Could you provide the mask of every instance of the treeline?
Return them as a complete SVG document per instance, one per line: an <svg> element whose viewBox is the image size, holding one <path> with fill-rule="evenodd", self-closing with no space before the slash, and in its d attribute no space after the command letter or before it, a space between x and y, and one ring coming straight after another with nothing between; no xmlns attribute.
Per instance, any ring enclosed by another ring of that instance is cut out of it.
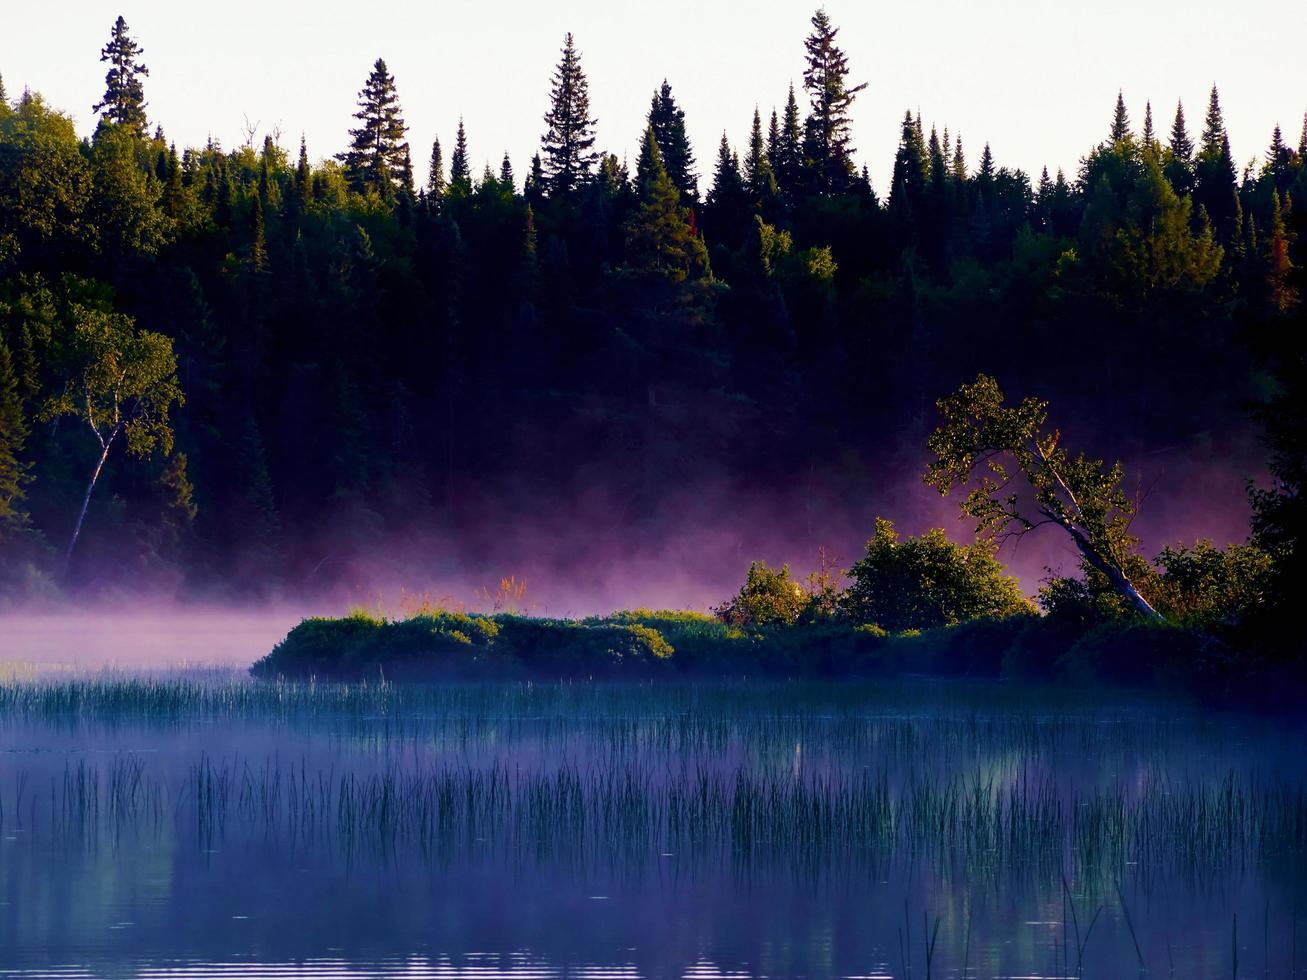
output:
<svg viewBox="0 0 1307 980"><path fill-rule="evenodd" d="M1301 254L1307 223L1307 126L1296 149L1276 127L1262 161L1237 168L1214 88L1202 124L1191 128L1180 106L1167 127L1147 108L1138 128L1120 99L1075 173L1031 176L908 112L889 187L878 195L856 157L848 110L863 91L823 11L805 41L803 83L768 113L756 112L746 147L693 148L671 84L654 89L634 172L598 147L581 56L569 34L543 104L546 134L536 157L474 172L468 132L430 146L430 177L420 186L398 84L380 59L364 83L344 153L324 159L274 140L178 149L147 113L145 56L120 17L101 56L108 68L95 135L79 140L70 119L33 92L0 96L0 569L6 595L142 582L227 595L331 584L326 559L420 524L458 539L492 501L548 521L598 482L612 489L627 523L658 533L669 483L765 494L784 473L835 460L858 481L902 469L929 429L932 398L983 369L1091 420L1104 454L1119 455L1237 431L1259 404L1279 483L1258 500L1259 535L1286 555L1298 555L1303 471Z"/></svg>

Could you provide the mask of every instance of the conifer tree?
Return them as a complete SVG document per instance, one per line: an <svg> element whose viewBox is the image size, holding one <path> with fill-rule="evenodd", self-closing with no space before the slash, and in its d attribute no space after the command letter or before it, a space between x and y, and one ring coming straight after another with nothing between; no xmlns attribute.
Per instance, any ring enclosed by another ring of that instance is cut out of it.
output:
<svg viewBox="0 0 1307 980"><path fill-rule="evenodd" d="M443 199L447 190L447 185L444 172L443 157L440 141L437 137L433 142L430 160L428 177L425 190L428 201L436 204Z"/></svg>
<svg viewBox="0 0 1307 980"><path fill-rule="evenodd" d="M3 75L0 75L0 110L8 108L8 97L3 78Z"/></svg>
<svg viewBox="0 0 1307 980"><path fill-rule="evenodd" d="M25 497L24 485L28 482L27 466L22 457L28 431L17 379L9 349L0 337L0 542L4 542L13 530L20 528L26 523L26 516L22 508Z"/></svg>
<svg viewBox="0 0 1307 980"><path fill-rule="evenodd" d="M1270 145L1266 154L1266 168L1277 182L1287 174L1294 155L1292 150L1284 142L1281 128L1278 122L1274 127Z"/></svg>
<svg viewBox="0 0 1307 980"><path fill-rule="evenodd" d="M268 270L268 260L266 244L266 235L264 211L261 196L256 194L252 196L251 208L251 216L252 236L250 248L250 269L257 275L265 275Z"/></svg>
<svg viewBox="0 0 1307 980"><path fill-rule="evenodd" d="M723 132L715 165L713 184L708 193L705 204L705 219L714 231L715 239L733 247L738 246L745 229L747 197L738 158L731 148L727 136Z"/></svg>
<svg viewBox="0 0 1307 980"><path fill-rule="evenodd" d="M749 149L744 164L744 179L754 206L768 217L774 209L779 196L779 188L766 151L762 130L760 113L755 106L752 124Z"/></svg>
<svg viewBox="0 0 1307 980"><path fill-rule="evenodd" d="M515 178L509 154L505 151L501 163L499 178L499 182L503 190L511 193L515 192Z"/></svg>
<svg viewBox="0 0 1307 980"><path fill-rule="evenodd" d="M305 137L302 135L296 171L295 182L296 196L302 211L307 209L313 198L312 174L307 151Z"/></svg>
<svg viewBox="0 0 1307 980"><path fill-rule="evenodd" d="M566 35L561 59L552 78L550 108L544 118L548 129L542 138L544 169L550 195L566 197L588 179L599 155L593 150L597 120L590 116L588 85L571 32Z"/></svg>
<svg viewBox="0 0 1307 980"><path fill-rule="evenodd" d="M1178 102L1175 116L1170 133L1169 147L1173 156L1178 160L1187 164L1192 160L1194 145L1188 134L1182 102Z"/></svg>
<svg viewBox="0 0 1307 980"><path fill-rule="evenodd" d="M1238 234L1239 225L1235 213L1238 206L1236 184L1236 171L1219 101L1218 91L1215 84L1211 91L1208 110L1195 164L1194 193L1195 202L1206 208L1218 232L1227 240Z"/></svg>
<svg viewBox="0 0 1307 980"><path fill-rule="evenodd" d="M524 197L530 207L537 210L543 202L546 194L546 184L541 157L538 153L533 155L529 172L524 181Z"/></svg>
<svg viewBox="0 0 1307 980"><path fill-rule="evenodd" d="M410 200L416 198L416 186L410 148L406 142L403 151L403 155L398 180L400 192Z"/></svg>
<svg viewBox="0 0 1307 980"><path fill-rule="evenodd" d="M800 193L804 166L802 124L794 87L792 83L789 87L785 109L782 121L778 149L774 165L779 185L792 204Z"/></svg>
<svg viewBox="0 0 1307 980"><path fill-rule="evenodd" d="M1303 124L1300 137L1300 142L1298 148L1298 154L1305 167L1307 164L1307 113L1304 113Z"/></svg>
<svg viewBox="0 0 1307 980"><path fill-rule="evenodd" d="M824 9L818 9L811 19L812 31L805 41L806 61L803 84L810 98L811 110L805 125L804 154L810 164L815 189L822 193L837 193L848 189L855 169L853 164L849 112L857 94L866 89L866 83L847 86L848 58L835 42L839 30L833 26Z"/></svg>
<svg viewBox="0 0 1307 980"><path fill-rule="evenodd" d="M652 128L669 177L681 193L683 203L690 204L698 199L698 176L695 170L695 160L686 130L684 112L676 103L669 84L665 78L661 86L653 95L647 122Z"/></svg>
<svg viewBox="0 0 1307 980"><path fill-rule="evenodd" d="M951 176L955 183L962 185L966 183L968 175L961 133L956 137L951 164Z"/></svg>
<svg viewBox="0 0 1307 980"><path fill-rule="evenodd" d="M354 115L360 125L350 131L350 150L336 156L342 162L351 188L359 192L372 191L390 200L402 182L405 157L410 150L404 138L408 129L402 117L394 80L383 59L378 58L358 97L358 110Z"/></svg>
<svg viewBox="0 0 1307 980"><path fill-rule="evenodd" d="M902 123L899 147L896 153L890 189L889 208L903 216L911 215L924 196L929 165L926 149L922 141L921 131L911 112L907 111Z"/></svg>
<svg viewBox="0 0 1307 980"><path fill-rule="evenodd" d="M470 195L472 191L472 181L471 177L466 134L463 119L460 117L455 146L451 161L449 188L450 196L464 198Z"/></svg>
<svg viewBox="0 0 1307 980"><path fill-rule="evenodd" d="M1123 92L1119 91L1109 138L1109 143L1118 143L1130 135L1130 127L1128 115L1124 101Z"/></svg>
<svg viewBox="0 0 1307 980"><path fill-rule="evenodd" d="M1154 128L1153 115L1151 107L1151 101L1146 101L1145 117L1142 135L1143 142L1145 147L1152 150L1157 149L1158 145Z"/></svg>
<svg viewBox="0 0 1307 980"><path fill-rule="evenodd" d="M649 124L642 144L638 176L641 203L638 210L626 224L627 253L634 268L640 271L663 276L674 281L709 278L708 250L690 225L689 211L680 205L680 191L672 181L664 165L653 126Z"/></svg>
<svg viewBox="0 0 1307 980"><path fill-rule="evenodd" d="M143 85L141 79L149 74L148 68L137 60L144 52L130 36L124 18L120 15L115 22L109 43L102 49L100 60L111 65L105 79L106 89L102 100L91 109L100 114L102 123L122 126L139 138L145 138L147 126Z"/></svg>

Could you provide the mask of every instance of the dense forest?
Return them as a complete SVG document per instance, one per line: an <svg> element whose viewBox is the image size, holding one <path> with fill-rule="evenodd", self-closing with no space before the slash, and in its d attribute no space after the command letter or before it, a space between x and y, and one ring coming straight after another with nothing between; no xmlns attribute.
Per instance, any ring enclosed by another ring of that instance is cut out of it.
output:
<svg viewBox="0 0 1307 980"><path fill-rule="evenodd" d="M905 113L890 186L876 190L856 157L849 107L866 94L821 11L805 40L802 83L753 120L747 146L692 147L672 85L655 87L634 167L598 146L581 53L569 35L541 106L546 112L539 154L473 173L467 131L420 146L405 125L398 84L380 58L364 82L344 151L321 159L302 142L178 148L148 112L146 55L119 17L100 56L108 68L94 136L79 140L72 119L33 91L0 94L0 594L15 599L151 586L159 594L251 598L356 584L349 557L390 542L420 541L433 564L534 548L553 528L581 554L601 531L610 550L793 487L796 473L835 473L839 491L853 497L908 474L921 494L920 462L939 398L984 370L1014 392L1049 399L1094 456L1135 458L1166 449L1210 456L1256 432L1271 476L1250 489L1255 542L1278 561L1277 595L1302 594L1307 326L1301 297L1307 244L1307 119L1296 149L1277 125L1256 165L1236 165L1214 87L1201 122L1144 107L1140 125L1120 98L1074 172L1032 175L1000 165L989 147ZM425 184L415 184L416 154L431 162Z"/></svg>

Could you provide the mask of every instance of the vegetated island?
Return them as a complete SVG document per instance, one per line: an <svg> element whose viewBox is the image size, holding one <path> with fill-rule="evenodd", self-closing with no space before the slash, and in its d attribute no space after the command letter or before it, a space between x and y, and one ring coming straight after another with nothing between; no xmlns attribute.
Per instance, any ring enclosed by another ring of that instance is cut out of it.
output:
<svg viewBox="0 0 1307 980"><path fill-rule="evenodd" d="M855 676L928 675L1029 678L1158 687L1214 699L1295 704L1304 688L1301 652L1286 630L1285 604L1275 598L1284 562L1255 543L1218 548L1207 542L1166 548L1149 562L1128 530L1136 506L1123 490L1123 468L1068 451L1058 429L1047 429L1047 403L1029 398L1009 408L995 380L983 375L937 403L942 420L928 442L933 456L924 481L942 493L963 488L962 515L975 521L977 538L970 544L954 544L941 528L903 538L889 520L879 519L862 558L844 572L827 561L802 584L788 570L754 561L739 592L711 613L640 609L581 619L544 619L508 612L477 614L426 606L396 620L360 609L344 618L307 618L251 670L255 677L433 679L652 677L680 675ZM1045 528L1067 535L1081 554L1080 576L1048 578L1032 602L996 557L1000 542Z"/></svg>

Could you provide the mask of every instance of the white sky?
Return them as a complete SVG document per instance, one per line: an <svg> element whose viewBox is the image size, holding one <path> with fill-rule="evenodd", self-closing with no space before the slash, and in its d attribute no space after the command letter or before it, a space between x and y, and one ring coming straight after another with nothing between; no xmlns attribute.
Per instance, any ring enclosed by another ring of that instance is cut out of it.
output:
<svg viewBox="0 0 1307 980"><path fill-rule="evenodd" d="M458 118L465 117L475 169L510 152L520 182L543 131L549 77L567 29L574 32L589 79L601 146L633 160L652 90L666 75L685 111L705 191L721 131L742 147L756 102L766 116L802 74L802 47L814 1L668 0L636 7L611 0L504 0L483 4L387 0L294 2L125 0L113 6L88 0L4 1L0 17L0 71L13 98L27 85L76 118L80 132L90 133L105 71L97 55L118 12L146 51L148 113L180 146L200 144L211 134L229 148L241 143L246 118L263 133L278 125L288 149L305 133L314 159L343 148L357 92L377 55L385 58L397 81L420 176L425 173L432 136L439 135L448 160ZM1196 139L1212 81L1218 83L1237 161L1261 156L1277 120L1295 146L1307 105L1307 63L1299 50L1307 29L1307 1L1271 0L1246 7L1206 0L1102 0L1090 5L1045 0L941 0L928 4L827 1L851 64L853 82L869 82L855 109L855 141L879 191L886 189L902 111L920 109L925 121L962 132L973 168L987 139L1001 165L1074 171L1078 158L1106 133L1118 87L1124 90L1135 128L1142 124L1145 98L1153 101L1158 127L1168 129L1177 97L1182 98Z"/></svg>

